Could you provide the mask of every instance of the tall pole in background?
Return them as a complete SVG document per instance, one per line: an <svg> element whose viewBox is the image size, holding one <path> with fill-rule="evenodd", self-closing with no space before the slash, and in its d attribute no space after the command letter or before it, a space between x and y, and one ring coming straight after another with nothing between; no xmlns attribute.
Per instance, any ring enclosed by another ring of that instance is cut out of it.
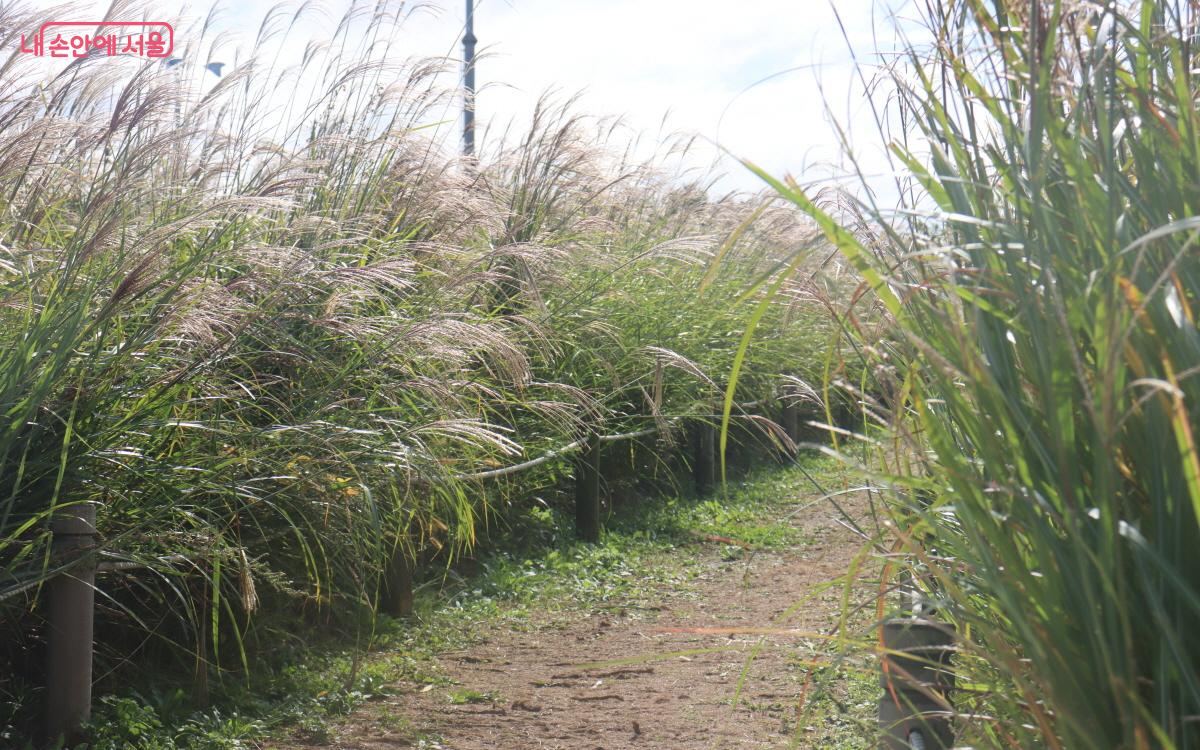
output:
<svg viewBox="0 0 1200 750"><path fill-rule="evenodd" d="M469 159L475 158L475 74L474 63L476 39L473 30L474 0L466 0L466 11L465 32L463 38L464 60L464 71L463 75L464 89L463 132L463 155Z"/></svg>

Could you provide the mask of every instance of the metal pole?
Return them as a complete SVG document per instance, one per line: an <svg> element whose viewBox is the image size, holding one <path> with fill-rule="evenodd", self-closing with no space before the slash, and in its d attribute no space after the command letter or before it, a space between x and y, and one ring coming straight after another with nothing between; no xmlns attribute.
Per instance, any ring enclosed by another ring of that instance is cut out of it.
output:
<svg viewBox="0 0 1200 750"><path fill-rule="evenodd" d="M945 750L955 745L951 717L953 712L951 700L955 685L953 658L956 648L956 632L947 624L920 618L894 618L881 623L880 630L882 648L880 686L884 693L879 702L879 723L882 735L879 750Z"/></svg>
<svg viewBox="0 0 1200 750"><path fill-rule="evenodd" d="M52 579L47 586L48 631L47 638L45 713L45 734L49 744L64 738L68 746L77 743L90 716L92 679L94 595L96 561L93 553L95 545L95 505L85 502L59 511L52 521L54 563L59 564L86 557L82 562Z"/></svg>
<svg viewBox="0 0 1200 750"><path fill-rule="evenodd" d="M466 0L466 13L465 32L463 38L464 60L464 71L463 75L464 89L463 128L463 153L469 160L475 157L475 69L474 65L475 49L477 41L473 31L474 0Z"/></svg>

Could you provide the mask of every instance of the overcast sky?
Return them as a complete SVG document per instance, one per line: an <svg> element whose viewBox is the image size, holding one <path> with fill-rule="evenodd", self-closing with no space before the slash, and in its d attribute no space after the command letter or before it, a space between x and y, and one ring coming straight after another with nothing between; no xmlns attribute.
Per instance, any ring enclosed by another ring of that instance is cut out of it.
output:
<svg viewBox="0 0 1200 750"><path fill-rule="evenodd" d="M479 127L528 115L541 93L552 87L566 95L581 93L579 108L588 114L619 115L649 143L665 130L693 132L777 174L789 173L806 182L848 169L825 105L847 129L864 168L874 173L887 171L869 102L856 78L851 50L870 73L879 55L895 48L895 18L911 17L910 0L517 0L476 0L475 32L484 56L477 67ZM465 0L435 0L429 9L414 13L396 41L411 55L460 55ZM231 46L248 44L274 0L225 0L219 26ZM153 4L153 12L168 16L206 12L208 5L171 0ZM759 181L727 159L725 187L758 189ZM319 37L330 25L311 20L292 35ZM349 0L325 0L329 17L339 17ZM697 161L719 158L720 150L709 145ZM444 126L447 138L454 137L456 124ZM33 0L34 7L51 7L50 0Z"/></svg>

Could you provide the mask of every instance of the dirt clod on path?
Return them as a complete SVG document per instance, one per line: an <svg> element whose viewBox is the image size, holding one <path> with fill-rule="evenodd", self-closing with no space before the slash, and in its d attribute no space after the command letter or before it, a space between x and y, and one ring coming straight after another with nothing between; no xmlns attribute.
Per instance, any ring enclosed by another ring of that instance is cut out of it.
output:
<svg viewBox="0 0 1200 750"><path fill-rule="evenodd" d="M819 747L819 742L805 740L806 727L797 727L797 706L804 682L796 661L812 654L814 641L803 634L828 631L840 611L840 586L821 592L821 585L845 574L861 542L838 522L836 512L820 503L791 517L804 541L786 550L757 551L735 560L723 559L720 545L698 542L677 553L699 556L699 573L684 590L662 587L653 601L640 601L621 611L559 613L522 630L495 631L467 650L441 655L437 668L467 700L449 701L447 687L412 685L382 703L382 711L407 717L409 732L395 732L378 720L380 703L367 706L342 726L332 747L359 750L421 747L454 750L687 750L739 748ZM422 745L413 738L413 728L427 738Z"/></svg>

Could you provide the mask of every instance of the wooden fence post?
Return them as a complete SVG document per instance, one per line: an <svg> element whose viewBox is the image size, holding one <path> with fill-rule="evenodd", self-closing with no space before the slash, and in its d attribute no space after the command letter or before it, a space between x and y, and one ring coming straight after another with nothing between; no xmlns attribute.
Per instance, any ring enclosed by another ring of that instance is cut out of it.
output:
<svg viewBox="0 0 1200 750"><path fill-rule="evenodd" d="M695 491L699 495L704 495L710 492L715 484L716 472L716 427L707 421L698 421L693 424L692 437L692 444L693 454L692 467Z"/></svg>
<svg viewBox="0 0 1200 750"><path fill-rule="evenodd" d="M193 670L193 700L199 707L207 707L210 703L208 646L213 634L210 630L212 620L211 615L212 597L211 593L212 577L211 559L204 558L199 560L195 568L199 578L190 584L191 592L197 611L197 622Z"/></svg>
<svg viewBox="0 0 1200 750"><path fill-rule="evenodd" d="M800 410L795 391L786 387L782 393L782 402L781 425L789 439L794 443L800 440Z"/></svg>
<svg viewBox="0 0 1200 750"><path fill-rule="evenodd" d="M80 563L49 581L47 585L47 608L48 614L44 729L46 741L51 744L62 738L69 746L82 740L83 729L90 717L92 681L94 603L96 564L94 549L96 541L95 506L89 502L70 506L57 512L51 522L53 559L56 565L85 557Z"/></svg>
<svg viewBox="0 0 1200 750"><path fill-rule="evenodd" d="M592 433L588 438L580 456L575 463L575 487L576 529L579 537L590 543L600 542L600 442L597 434Z"/></svg>
<svg viewBox="0 0 1200 750"><path fill-rule="evenodd" d="M393 617L410 617L413 613L413 571L414 563L403 544L398 543L385 572L384 587L381 605L384 612Z"/></svg>

